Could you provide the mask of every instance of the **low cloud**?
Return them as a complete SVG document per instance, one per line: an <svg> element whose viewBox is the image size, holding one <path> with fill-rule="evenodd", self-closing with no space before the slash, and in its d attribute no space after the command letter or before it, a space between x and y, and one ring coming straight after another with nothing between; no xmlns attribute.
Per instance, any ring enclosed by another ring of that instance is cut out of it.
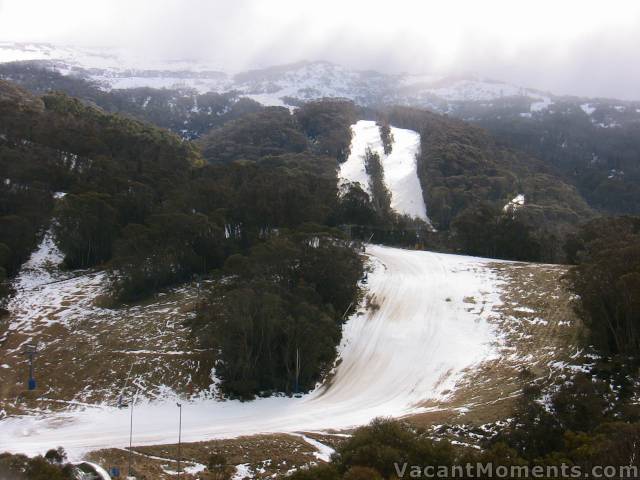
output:
<svg viewBox="0 0 640 480"><path fill-rule="evenodd" d="M434 73L443 74L471 72L484 76L564 94L640 99L640 3L632 0L611 0L605 3L595 0L534 1L492 0L451 0L444 5L416 0L377 1L349 0L328 0L313 5L293 0L237 0L232 3L224 0L98 0L90 2L83 0L0 0L0 40L52 42L86 46L119 46L136 55L161 59L183 59L207 61L224 70L235 71L303 60L328 60L353 68L395 72Z"/></svg>

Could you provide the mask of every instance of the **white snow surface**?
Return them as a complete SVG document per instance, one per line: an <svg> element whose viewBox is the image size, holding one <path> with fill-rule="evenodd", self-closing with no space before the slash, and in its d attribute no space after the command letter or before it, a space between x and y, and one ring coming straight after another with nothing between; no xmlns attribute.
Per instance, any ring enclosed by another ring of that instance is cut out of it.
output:
<svg viewBox="0 0 640 480"><path fill-rule="evenodd" d="M505 211L512 211L512 212L524 206L525 204L525 195L523 194L518 194L508 203L503 207L504 212Z"/></svg>
<svg viewBox="0 0 640 480"><path fill-rule="evenodd" d="M378 124L374 121L361 120L351 126L352 138L350 149L350 154L346 161L340 165L338 174L340 186L349 183L358 183L371 196L370 178L366 171L364 158L367 147L379 155L384 172L384 181L391 194L391 208L397 212L429 222L423 197L422 188L418 179L416 158L420 148L420 134L411 130L390 127L394 140L390 155L385 155Z"/></svg>
<svg viewBox="0 0 640 480"><path fill-rule="evenodd" d="M420 136L416 131L391 127L391 133L394 139L392 151L389 155L382 154L381 158L384 171L385 184L391 193L391 207L398 213L428 221L422 188L417 173L417 158L420 148Z"/></svg>
<svg viewBox="0 0 640 480"><path fill-rule="evenodd" d="M253 478L253 473L251 469L249 464L240 464L236 466L236 471L233 476L231 480L243 480L247 478Z"/></svg>
<svg viewBox="0 0 640 480"><path fill-rule="evenodd" d="M457 79L446 83L447 85L426 87L421 90L450 101L487 101L505 97L525 95L525 91L521 87L501 82L488 80L477 78L470 78L466 79ZM444 82L441 78L440 82Z"/></svg>
<svg viewBox="0 0 640 480"><path fill-rule="evenodd" d="M66 324L75 319L84 316L90 308L95 297L103 292L106 281L106 274L102 272L64 272L59 268L64 257L54 242L52 232L48 230L39 246L31 255L29 259L23 266L14 283L16 293L10 300L7 308L11 311L16 311L22 313L15 317L9 326L9 330L19 330L23 332L29 332L33 330L32 323L33 319L45 317L42 312L53 309L56 313L48 316L50 323L61 323ZM63 304L68 296L72 296L76 299L74 304L63 309ZM95 307L96 312L103 309Z"/></svg>
<svg viewBox="0 0 640 480"><path fill-rule="evenodd" d="M540 112L548 109L553 103L552 99L546 96L539 96L535 97L535 101L531 103L530 108L530 112Z"/></svg>
<svg viewBox="0 0 640 480"><path fill-rule="evenodd" d="M365 192L371 195L370 183L370 179L365 167L365 153L367 148L376 153L382 156L384 154L379 129L374 121L361 120L351 126L352 138L350 148L350 153L346 161L340 164L338 174L340 186L349 183L359 183Z"/></svg>
<svg viewBox="0 0 640 480"><path fill-rule="evenodd" d="M489 265L492 260L370 245L366 248L374 271L369 275L368 290L381 308L354 313L343 328L343 339L339 349L340 360L331 383L299 398L273 397L247 402L202 399L183 402L182 439L187 442L262 433L315 431L332 428L339 429L362 425L379 416L399 416L426 411L420 404L428 399L445 400L463 375L463 370L496 356L498 336L488 320L494 315L492 307L500 303L501 282ZM60 413L6 418L0 421L0 450L30 454L43 453L53 446L62 445L73 458L81 458L83 453L94 449L128 446L130 410L103 405L93 407L81 406ZM142 399L136 403L133 414L133 441L136 446L177 442L178 410L173 397L157 400ZM474 296L473 308L463 300Z"/></svg>
<svg viewBox="0 0 640 480"><path fill-rule="evenodd" d="M585 104L581 104L580 107L584 112L584 113L589 116L597 109L592 104L586 103Z"/></svg>
<svg viewBox="0 0 640 480"><path fill-rule="evenodd" d="M299 434L304 441L312 446L317 449L317 452L314 452L314 456L318 459L325 462L329 462L333 453L335 453L334 449L326 445L303 434Z"/></svg>

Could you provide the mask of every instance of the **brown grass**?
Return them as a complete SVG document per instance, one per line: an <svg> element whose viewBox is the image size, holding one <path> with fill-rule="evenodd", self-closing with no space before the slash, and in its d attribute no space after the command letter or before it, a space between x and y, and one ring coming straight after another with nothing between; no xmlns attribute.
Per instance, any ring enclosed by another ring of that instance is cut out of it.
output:
<svg viewBox="0 0 640 480"><path fill-rule="evenodd" d="M65 316L66 311L74 307L74 298L65 299L62 307L49 310L46 314L34 320L31 331L11 331L0 351L0 365L9 365L0 369L0 408L10 414L66 408L72 402L88 403L115 402L126 382L130 371L129 389L138 388L149 397L158 394L160 386L168 386L186 397L209 386L210 363L197 348L183 323L192 313L195 302L195 288L186 287L178 290L164 292L145 302L116 309L105 310L106 314L80 319L67 326L63 323L50 322L54 315ZM28 365L20 346L28 341L37 341L41 350L34 362L35 376L38 382L37 390L25 396ZM9 315L0 324L0 337L6 331L13 316ZM132 380L139 386L133 387Z"/></svg>
<svg viewBox="0 0 640 480"><path fill-rule="evenodd" d="M276 475L284 477L290 470L320 462L314 455L315 449L298 436L282 434L241 437L236 439L186 443L181 445L181 457L184 465L202 464L207 465L212 454L223 455L227 462L227 472L235 472L235 465L248 464L257 479L272 478ZM134 447L134 455L132 455L132 467L139 479L160 480L175 478L164 471L177 469L177 445L160 445L147 447ZM90 453L88 459L107 467L119 466L123 474L127 471L128 457L128 449L106 449ZM187 480L217 478L211 471L196 475L182 475ZM324 435L318 436L311 434L307 436L320 440Z"/></svg>

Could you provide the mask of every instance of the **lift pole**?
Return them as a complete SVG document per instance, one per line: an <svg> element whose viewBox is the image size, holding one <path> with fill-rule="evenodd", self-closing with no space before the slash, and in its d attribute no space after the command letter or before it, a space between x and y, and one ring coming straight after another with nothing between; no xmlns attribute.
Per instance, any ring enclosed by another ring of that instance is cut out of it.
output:
<svg viewBox="0 0 640 480"><path fill-rule="evenodd" d="M28 357L29 361L29 367L28 390L30 391L35 390L36 386L36 381L34 377L34 370L33 363L35 355L38 353L37 349L37 345L29 344L25 346L24 354Z"/></svg>

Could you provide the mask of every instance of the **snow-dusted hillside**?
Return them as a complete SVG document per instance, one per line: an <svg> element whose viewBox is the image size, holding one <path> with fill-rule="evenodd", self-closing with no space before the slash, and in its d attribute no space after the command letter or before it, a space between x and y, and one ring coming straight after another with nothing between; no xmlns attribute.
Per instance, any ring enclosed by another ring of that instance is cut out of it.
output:
<svg viewBox="0 0 640 480"><path fill-rule="evenodd" d="M391 194L391 207L396 212L429 222L416 167L416 158L420 148L420 135L416 132L391 126L391 133L394 139L392 151L389 155L385 155L378 125L373 121L361 120L352 126L352 139L349 158L340 165L338 175L341 186L347 183L359 183L367 193L371 195L370 180L366 171L364 158L367 148L379 155L384 172L384 180L387 188Z"/></svg>
<svg viewBox="0 0 640 480"><path fill-rule="evenodd" d="M4 416L28 411L48 412L69 406L88 404L114 404L124 388L133 385L147 398L175 395L176 391L194 393L190 385L192 377L198 373L196 349L183 322L191 316L198 293L197 285L188 285L160 293L149 304L125 306L115 309L103 307L100 301L106 294L108 279L105 271L66 271L61 269L62 256L49 231L14 281L15 293L8 302L9 315L0 321L0 427ZM24 390L25 360L23 351L26 344L36 344L39 352L35 365L38 390L37 407L25 404L20 398ZM196 392L204 396L208 392Z"/></svg>
<svg viewBox="0 0 640 480"><path fill-rule="evenodd" d="M465 369L495 357L497 333L491 325L501 290L490 260L375 246L368 246L367 251L374 270L369 276L368 289L370 303L377 304L380 308L362 309L352 316L344 327L342 344L339 348L340 361L331 382L300 398L272 397L251 402L198 400L183 403L182 441L192 441L268 432L288 432L350 427L363 424L377 416L398 416L425 411L420 402L446 399L453 392ZM53 414L8 418L0 421L0 451L35 453L62 444L75 457L90 449L128 445L130 414L128 410L103 405ZM173 399L150 401L143 398L134 409L133 441L137 445L175 442L177 433L177 408Z"/></svg>
<svg viewBox="0 0 640 480"><path fill-rule="evenodd" d="M203 93L211 91L218 92L237 91L266 105L294 105L302 101L327 97L348 98L361 105L400 104L426 107L445 112L455 111L457 102L490 102L506 98L526 99L532 107L526 113L534 113L553 104L552 96L530 89L473 76L461 77L447 77L430 75L386 74L373 71L357 71L327 62L302 62L233 74L223 73L218 66L192 61L158 61L130 56L127 52L114 49L82 49L44 44L21 44L0 42L0 62L39 60L67 75L75 75L96 81L106 89L117 88L130 88L146 86L157 88L191 88Z"/></svg>

